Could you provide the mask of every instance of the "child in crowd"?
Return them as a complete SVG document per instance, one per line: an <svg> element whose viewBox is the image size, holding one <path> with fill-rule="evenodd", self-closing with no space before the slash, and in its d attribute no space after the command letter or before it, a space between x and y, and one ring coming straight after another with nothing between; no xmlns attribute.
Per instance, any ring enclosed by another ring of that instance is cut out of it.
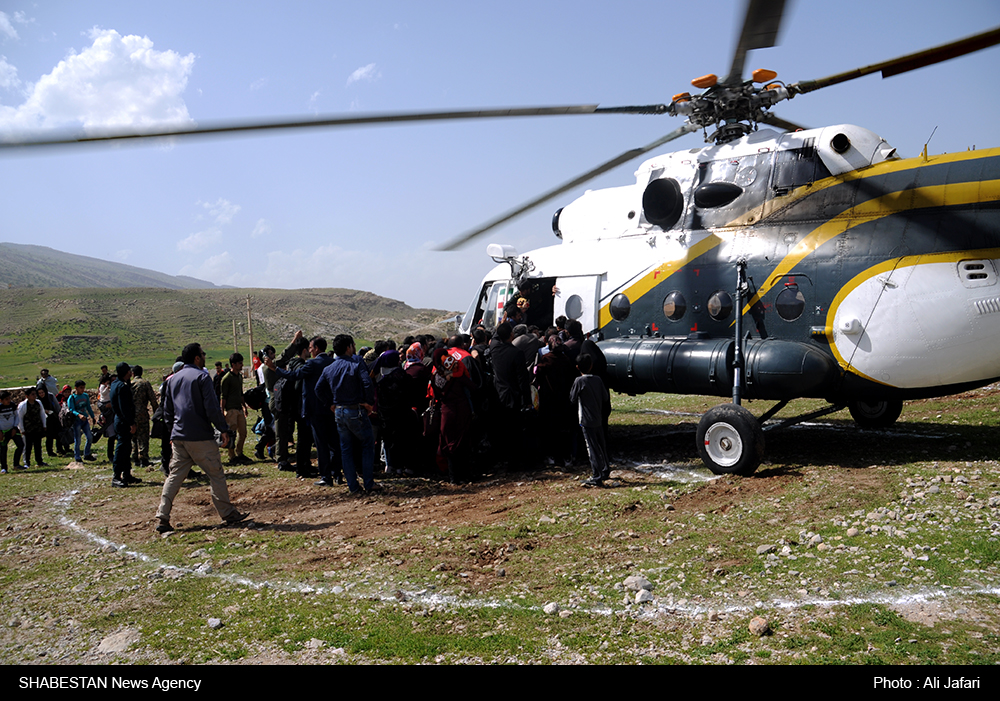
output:
<svg viewBox="0 0 1000 701"><path fill-rule="evenodd" d="M605 425L611 411L610 394L600 377L590 374L593 368L593 360L589 354L581 354L577 361L577 366L582 375L574 380L570 393L570 401L578 405L579 422L584 435L593 475L582 483L587 487L600 487L611 474L606 452Z"/></svg>

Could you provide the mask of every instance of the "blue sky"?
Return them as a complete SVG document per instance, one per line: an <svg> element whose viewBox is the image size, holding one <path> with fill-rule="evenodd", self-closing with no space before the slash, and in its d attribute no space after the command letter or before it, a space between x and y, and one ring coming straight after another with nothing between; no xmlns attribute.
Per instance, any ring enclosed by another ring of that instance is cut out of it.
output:
<svg viewBox="0 0 1000 701"><path fill-rule="evenodd" d="M665 103L699 74L727 72L742 15L742 2L531 2L483 3L59 2L0 0L0 139L19 129L147 125L331 113L599 103L603 105ZM0 156L0 241L31 243L242 287L344 287L368 290L415 305L464 310L492 262L484 254L489 242L513 243L521 252L557 242L550 230L551 213L584 191L567 194L454 253L433 252L433 247L627 149L647 143L681 125L677 118L603 115L387 126L130 146L90 147ZM932 153L1000 146L1000 48L882 81L878 74L797 98L774 109L778 115L808 126L853 122L878 132L905 156L917 154L933 129ZM813 79L954 40L1000 24L997 0L800 2L787 11L778 47L751 53L746 68L770 67L786 82ZM589 189L628 184L641 158L590 182ZM664 152L698 147L703 138L696 132L664 147Z"/></svg>

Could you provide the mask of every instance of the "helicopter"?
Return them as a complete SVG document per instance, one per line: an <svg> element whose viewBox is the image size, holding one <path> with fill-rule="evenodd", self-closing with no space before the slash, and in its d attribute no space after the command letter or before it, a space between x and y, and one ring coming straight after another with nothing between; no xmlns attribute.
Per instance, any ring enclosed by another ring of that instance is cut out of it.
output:
<svg viewBox="0 0 1000 701"><path fill-rule="evenodd" d="M591 191L556 212L552 228L562 243L523 254L495 243L487 251L498 265L483 280L461 325L496 325L498 309L522 286L547 302L533 307L545 317L565 316L578 320L600 349L605 379L614 390L632 394L657 391L733 398L703 415L696 434L699 454L714 473L752 474L764 454L764 432L848 407L861 426L888 426L898 417L903 400L949 394L986 384L1000 377L1000 360L993 349L1000 327L991 316L1000 306L996 283L1000 247L996 208L1000 153L996 150L902 159L886 141L866 128L845 124L809 130L777 117L770 108L809 92L881 71L884 78L1000 43L1000 29L932 49L819 80L785 84L766 71L743 77L747 52L774 46L786 4L780 0L751 0L729 70L725 77L703 76L666 104L606 108L597 105L374 115L204 126L192 129L87 134L83 137L26 139L3 145L16 148L67 143L324 126L330 127L438 120L608 113L670 115L686 120L680 127L644 147L626 152L446 245L457 247L619 165L657 150L679 137L702 130L709 146L650 158L638 167L635 185ZM766 425L790 400L802 397L824 398L829 408ZM775 400L775 407L756 418L741 405L743 400Z"/></svg>

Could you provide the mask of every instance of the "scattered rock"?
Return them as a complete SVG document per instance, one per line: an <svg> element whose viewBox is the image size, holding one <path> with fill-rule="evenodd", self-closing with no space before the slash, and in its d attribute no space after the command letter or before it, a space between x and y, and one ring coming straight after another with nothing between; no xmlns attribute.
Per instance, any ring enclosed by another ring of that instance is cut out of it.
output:
<svg viewBox="0 0 1000 701"><path fill-rule="evenodd" d="M554 602L550 602L543 607L543 612L548 615L554 615L556 614L561 610L558 604Z"/></svg>
<svg viewBox="0 0 1000 701"><path fill-rule="evenodd" d="M99 645L97 649L97 654L110 654L122 652L131 646L139 642L141 636L139 630L132 628L125 628L104 638Z"/></svg>
<svg viewBox="0 0 1000 701"><path fill-rule="evenodd" d="M646 589L641 589L636 593L635 598L635 602L639 604L652 601L653 597L650 591Z"/></svg>
<svg viewBox="0 0 1000 701"><path fill-rule="evenodd" d="M756 555L762 555L773 552L777 549L777 546L773 544L764 544L766 545L761 545L756 548Z"/></svg>
<svg viewBox="0 0 1000 701"><path fill-rule="evenodd" d="M631 575L623 581L623 586L631 591L638 592L642 590L650 591L653 589L653 585L648 579L641 575Z"/></svg>
<svg viewBox="0 0 1000 701"><path fill-rule="evenodd" d="M750 622L749 627L749 631L758 637L766 635L770 632L768 621L764 617L756 616Z"/></svg>
<svg viewBox="0 0 1000 701"><path fill-rule="evenodd" d="M220 618L209 618L207 622L208 627L212 629L219 629L224 625Z"/></svg>

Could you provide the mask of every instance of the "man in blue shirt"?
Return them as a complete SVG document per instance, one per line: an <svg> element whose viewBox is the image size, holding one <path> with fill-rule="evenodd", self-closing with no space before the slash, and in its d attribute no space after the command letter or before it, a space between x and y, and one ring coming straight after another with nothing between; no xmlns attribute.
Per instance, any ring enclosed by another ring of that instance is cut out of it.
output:
<svg viewBox="0 0 1000 701"><path fill-rule="evenodd" d="M367 367L356 351L353 338L345 333L334 338L333 350L337 357L324 371L315 388L319 403L334 412L339 436L343 469L351 494L361 494L361 487L358 483L355 459L355 440L360 444L360 461L364 484L364 491L370 493L378 490L373 481L374 459L374 433L368 416L374 403L374 388Z"/></svg>
<svg viewBox="0 0 1000 701"><path fill-rule="evenodd" d="M249 518L249 513L240 513L231 503L213 426L222 433L221 447L225 449L233 438L214 391L211 378L204 369L206 355L199 344L193 343L184 347L181 357L184 367L172 375L166 385L165 395L161 397L165 425L172 426L171 434L172 454L169 472L163 486L160 505L156 516L158 520L157 531L161 533L171 532L170 517L173 502L189 472L192 465L198 464L210 478L213 505L225 523L235 525Z"/></svg>

